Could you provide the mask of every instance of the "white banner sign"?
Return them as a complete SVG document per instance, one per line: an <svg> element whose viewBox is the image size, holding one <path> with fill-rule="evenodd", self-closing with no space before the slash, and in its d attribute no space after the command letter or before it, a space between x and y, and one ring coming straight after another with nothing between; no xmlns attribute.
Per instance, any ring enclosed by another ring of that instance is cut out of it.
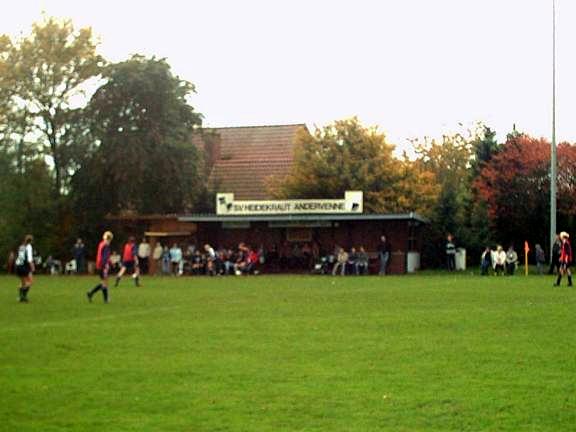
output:
<svg viewBox="0 0 576 432"><path fill-rule="evenodd" d="M269 215L292 214L363 214L363 191L346 191L344 199L331 199L327 200L321 199L281 200L259 201L235 201L233 193L218 193L216 199L216 211L217 215Z"/></svg>

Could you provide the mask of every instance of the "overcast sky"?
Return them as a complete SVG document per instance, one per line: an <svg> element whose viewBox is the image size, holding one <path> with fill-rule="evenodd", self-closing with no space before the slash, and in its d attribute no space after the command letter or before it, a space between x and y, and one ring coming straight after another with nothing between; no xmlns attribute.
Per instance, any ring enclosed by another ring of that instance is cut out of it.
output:
<svg viewBox="0 0 576 432"><path fill-rule="evenodd" d="M42 11L51 16L71 18L76 26L91 26L101 41L100 53L112 61L120 61L135 53L166 58L176 74L196 84L197 94L191 102L204 115L207 126L231 126L300 123L322 126L335 120L356 115L366 125L378 125L393 142L403 147L408 138L438 135L481 120L503 137L516 123L517 129L538 137L551 135L552 66L552 0L356 0L352 1L318 0L215 0L191 1L101 0L96 2L73 0L18 0L3 9L0 18L0 33L16 34L29 32L32 22L40 20ZM574 52L576 37L576 0L557 0L557 139L576 142L576 62Z"/></svg>

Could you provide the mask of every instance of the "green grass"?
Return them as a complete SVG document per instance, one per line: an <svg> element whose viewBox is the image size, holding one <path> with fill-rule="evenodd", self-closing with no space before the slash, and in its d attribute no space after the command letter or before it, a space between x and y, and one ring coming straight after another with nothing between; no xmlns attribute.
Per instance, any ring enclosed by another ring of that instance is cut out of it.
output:
<svg viewBox="0 0 576 432"><path fill-rule="evenodd" d="M519 276L508 278L430 274L399 277L312 277L144 278L144 288L136 289L129 278L111 292L111 304L103 305L99 294L92 305L86 302L85 291L98 281L93 277L38 277L30 294L31 304L16 304L16 277L0 277L0 431L9 431L433 431L567 431L576 428L576 289L553 288L551 277Z"/></svg>

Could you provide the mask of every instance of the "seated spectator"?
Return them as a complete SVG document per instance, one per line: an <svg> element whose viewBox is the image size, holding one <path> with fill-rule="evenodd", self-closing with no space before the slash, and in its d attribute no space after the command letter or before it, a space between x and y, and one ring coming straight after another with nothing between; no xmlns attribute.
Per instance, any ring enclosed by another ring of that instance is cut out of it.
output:
<svg viewBox="0 0 576 432"><path fill-rule="evenodd" d="M237 275L241 275L244 271L248 263L248 252L247 248L244 243L239 243L234 266L236 276Z"/></svg>
<svg viewBox="0 0 576 432"><path fill-rule="evenodd" d="M489 246L487 246L481 256L481 275L488 275L489 269L492 265L492 252Z"/></svg>
<svg viewBox="0 0 576 432"><path fill-rule="evenodd" d="M52 275L56 275L61 273L61 261L59 260L54 259L50 254L46 259L45 263L45 267L48 274Z"/></svg>
<svg viewBox="0 0 576 432"><path fill-rule="evenodd" d="M259 261L259 256L258 252L250 247L248 247L247 254L246 264L243 271L246 274L258 274L257 265L258 267Z"/></svg>
<svg viewBox="0 0 576 432"><path fill-rule="evenodd" d="M191 271L193 275L201 275L205 274L206 267L206 263L205 256L201 254L200 250L196 250L191 258Z"/></svg>
<svg viewBox="0 0 576 432"><path fill-rule="evenodd" d="M504 268L506 261L506 254L502 247L503 246L498 245L495 253L494 254L493 264L495 273L497 275L503 275L504 273Z"/></svg>
<svg viewBox="0 0 576 432"><path fill-rule="evenodd" d="M75 259L72 259L65 264L65 274L67 274L68 275L77 273L78 269L77 268L77 264Z"/></svg>
<svg viewBox="0 0 576 432"><path fill-rule="evenodd" d="M121 258L120 254L117 253L117 251L113 251L110 256L109 260L110 264L110 272L115 274L116 273L120 270L120 266Z"/></svg>
<svg viewBox="0 0 576 432"><path fill-rule="evenodd" d="M339 268L340 272L343 277L346 273L346 265L348 261L349 256L347 252L342 248L340 248L337 255L336 262L334 265L332 272L332 275L336 275L336 274Z"/></svg>
<svg viewBox="0 0 576 432"><path fill-rule="evenodd" d="M234 271L234 266L236 258L234 252L230 249L225 249L223 252L222 259L221 257L223 264L223 273L226 275L232 274Z"/></svg>
<svg viewBox="0 0 576 432"><path fill-rule="evenodd" d="M360 246L357 256L355 267L356 274L359 275L364 275L368 274L369 261L369 257L364 248L364 247Z"/></svg>
<svg viewBox="0 0 576 432"><path fill-rule="evenodd" d="M356 271L357 254L356 249L352 247L349 254L347 263L346 264L346 274L357 274Z"/></svg>

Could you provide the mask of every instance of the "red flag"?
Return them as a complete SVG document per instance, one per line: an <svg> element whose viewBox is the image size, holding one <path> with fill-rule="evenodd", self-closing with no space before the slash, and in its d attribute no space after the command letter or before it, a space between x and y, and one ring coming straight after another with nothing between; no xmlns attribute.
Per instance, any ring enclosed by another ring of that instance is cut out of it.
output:
<svg viewBox="0 0 576 432"><path fill-rule="evenodd" d="M528 253L530 250L530 248L527 240L526 242L525 240L524 245L524 249L525 253Z"/></svg>

